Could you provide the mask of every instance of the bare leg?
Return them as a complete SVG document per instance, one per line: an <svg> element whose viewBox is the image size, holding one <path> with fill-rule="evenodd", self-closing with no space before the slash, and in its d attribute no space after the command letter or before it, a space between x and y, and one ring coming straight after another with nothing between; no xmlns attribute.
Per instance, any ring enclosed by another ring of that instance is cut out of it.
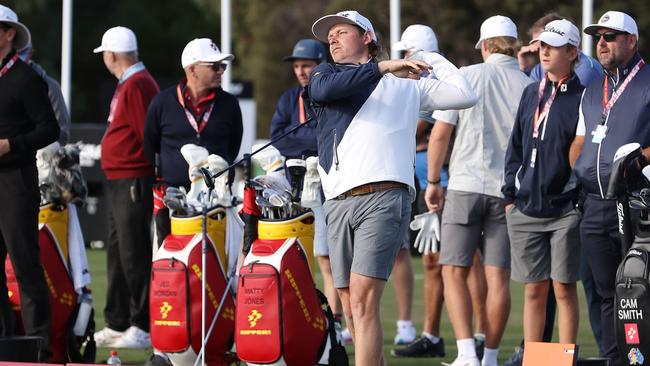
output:
<svg viewBox="0 0 650 366"><path fill-rule="evenodd" d="M577 338L577 334L579 319L579 309L576 285L576 283L561 283L553 280L553 285L557 302L558 314L559 339L560 343L575 343Z"/></svg>
<svg viewBox="0 0 650 366"><path fill-rule="evenodd" d="M545 319L547 296L550 281L546 280L545 281L526 283L524 289L525 296L524 305L524 340L527 342L541 342L543 339L543 335L545 323Z"/></svg>
<svg viewBox="0 0 650 366"><path fill-rule="evenodd" d="M472 338L472 305L467 280L469 272L469 267L464 267L449 265L443 265L442 272L444 283L444 294L448 313L454 329L455 336L457 340Z"/></svg>
<svg viewBox="0 0 650 366"><path fill-rule="evenodd" d="M351 272L349 292L349 303L354 326L350 328L354 338L355 350L355 365L383 365L383 334L381 326L380 309L380 301L385 285L385 281L378 279L361 275ZM344 308L346 299L341 295Z"/></svg>
<svg viewBox="0 0 650 366"><path fill-rule="evenodd" d="M439 252L426 255L422 255L422 259L424 266L424 308L425 312L424 317L423 332L436 336L440 336L440 321L442 310L444 287L442 279L442 267L439 263Z"/></svg>
<svg viewBox="0 0 650 366"><path fill-rule="evenodd" d="M398 320L411 320L411 314L413 294L413 288L414 278L410 255L409 251L402 249L399 252L391 274L398 310Z"/></svg>
<svg viewBox="0 0 650 366"><path fill-rule="evenodd" d="M337 292L334 287L329 257L327 256L316 256L323 279L324 292L328 300L328 302L334 314L342 314L342 306Z"/></svg>
<svg viewBox="0 0 650 366"><path fill-rule="evenodd" d="M481 260L480 252L477 250L474 257L472 266L469 273L468 282L469 291L471 295L473 311L473 315L475 319L475 333L486 334L487 315L486 311L487 283L484 266Z"/></svg>
<svg viewBox="0 0 650 366"><path fill-rule="evenodd" d="M488 287L486 306L487 309L486 348L495 349L499 347L508 318L510 311L511 302L509 285L510 277L510 269L506 269L487 265L485 271Z"/></svg>

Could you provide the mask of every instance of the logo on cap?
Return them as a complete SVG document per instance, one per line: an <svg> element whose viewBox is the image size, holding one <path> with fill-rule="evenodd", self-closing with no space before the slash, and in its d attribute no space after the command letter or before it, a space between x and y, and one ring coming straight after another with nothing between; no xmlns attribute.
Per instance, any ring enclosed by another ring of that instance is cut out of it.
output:
<svg viewBox="0 0 650 366"><path fill-rule="evenodd" d="M543 31L555 33L561 36L564 36L565 34L565 32L552 26L546 26Z"/></svg>
<svg viewBox="0 0 650 366"><path fill-rule="evenodd" d="M609 15L605 14L606 15L603 15L599 21L599 23L605 23L610 19Z"/></svg>
<svg viewBox="0 0 650 366"><path fill-rule="evenodd" d="M339 13L339 15L344 17L349 18L350 14L346 12L341 12L343 13Z"/></svg>
<svg viewBox="0 0 650 366"><path fill-rule="evenodd" d="M218 48L214 42L213 41L210 45L210 46L214 51L218 51Z"/></svg>

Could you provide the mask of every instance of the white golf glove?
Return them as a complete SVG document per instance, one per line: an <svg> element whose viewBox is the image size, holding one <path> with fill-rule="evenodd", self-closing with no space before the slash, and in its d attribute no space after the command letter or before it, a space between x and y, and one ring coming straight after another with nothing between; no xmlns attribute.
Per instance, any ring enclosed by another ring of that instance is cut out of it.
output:
<svg viewBox="0 0 650 366"><path fill-rule="evenodd" d="M321 183L318 171L318 157L308 157L306 160L306 172L304 177L302 194L301 197L301 207L312 208L321 206Z"/></svg>
<svg viewBox="0 0 650 366"><path fill-rule="evenodd" d="M418 249L419 253L424 254L435 253L439 251L440 233L440 221L439 216L435 211L422 214L416 215L410 225L410 229L414 231L420 230L414 242L414 247Z"/></svg>

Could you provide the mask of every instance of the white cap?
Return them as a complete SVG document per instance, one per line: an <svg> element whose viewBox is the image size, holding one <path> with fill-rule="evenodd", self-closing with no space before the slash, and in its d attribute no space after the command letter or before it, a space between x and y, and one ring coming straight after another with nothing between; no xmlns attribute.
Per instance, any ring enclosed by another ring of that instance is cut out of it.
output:
<svg viewBox="0 0 650 366"><path fill-rule="evenodd" d="M437 38L433 30L427 26L419 24L413 24L406 28L402 34L400 41L394 44L392 47L398 51L415 50L422 50L428 52L439 52Z"/></svg>
<svg viewBox="0 0 650 366"><path fill-rule="evenodd" d="M222 53L215 43L210 38L198 38L189 42L185 47L182 53L181 60L182 67L184 68L197 62L213 62L230 61L234 59L234 55Z"/></svg>
<svg viewBox="0 0 650 366"><path fill-rule="evenodd" d="M499 15L495 15L485 20L482 24L480 30L480 37L475 46L476 49L480 49L482 41L486 39L505 36L517 39L518 38L517 27L511 19L507 17Z"/></svg>
<svg viewBox="0 0 650 366"><path fill-rule="evenodd" d="M636 35L638 38L638 30L637 25L633 18L625 13L617 11L609 11L601 16L597 24L592 24L584 28L584 33L592 35L600 28L606 28Z"/></svg>
<svg viewBox="0 0 650 366"><path fill-rule="evenodd" d="M536 38L530 41L530 43L537 41L543 42L553 47L560 47L569 44L578 47L580 43L580 33L577 27L569 21L564 19L549 22L544 28L543 32Z"/></svg>
<svg viewBox="0 0 650 366"><path fill-rule="evenodd" d="M18 21L18 17L16 13L12 10L6 6L0 5L0 23L6 23L12 27L16 30L16 34L13 43L14 48L19 51L26 47L31 41L31 36L30 32L26 26Z"/></svg>
<svg viewBox="0 0 650 366"><path fill-rule="evenodd" d="M317 20L312 26L312 32L316 38L328 44L328 35L329 31L334 25L344 23L351 24L359 27L366 31L371 33L373 41L377 43L377 38L373 27L370 21L365 17L356 11L343 11L333 15L326 15Z"/></svg>
<svg viewBox="0 0 650 366"><path fill-rule="evenodd" d="M99 53L105 51L121 53L136 51L138 50L136 37L133 31L128 28L120 26L116 26L107 30L103 35L101 45L93 50L94 53Z"/></svg>

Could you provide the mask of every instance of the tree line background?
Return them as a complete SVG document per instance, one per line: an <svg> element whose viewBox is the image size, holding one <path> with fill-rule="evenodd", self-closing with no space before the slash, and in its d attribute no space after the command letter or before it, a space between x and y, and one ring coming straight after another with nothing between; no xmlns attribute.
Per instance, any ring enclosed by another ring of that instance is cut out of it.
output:
<svg viewBox="0 0 650 366"><path fill-rule="evenodd" d="M220 45L220 0L78 0L74 2L73 13L72 121L104 123L116 81L105 69L100 55L93 54L92 50L100 44L103 32L110 27L120 25L130 27L137 34L140 57L162 88L173 86L183 75L179 57L185 45L194 38L209 37ZM277 101L282 92L296 83L290 65L281 61L283 57L290 54L296 41L303 38L312 38L311 24L321 16L344 10L358 10L371 20L385 49L389 51L389 0L233 0L232 49L236 57L233 67L233 81L249 81L253 83L253 95L257 105L257 137L268 137L269 124ZM551 11L573 18L581 29L581 1L543 0L433 0L427 1L401 0L401 29L415 23L432 26L438 37L441 51L458 66L481 62L480 54L474 47L483 19L498 14L509 16L517 25L521 41L526 44L530 39L527 30L536 19ZM35 52L33 59L44 67L49 74L58 80L60 76L62 0L1 0L2 4L10 7L17 12L20 20L30 28ZM650 38L650 16L646 1L604 0L594 2L594 22L607 10L618 10L626 12L636 19L640 33L640 52L646 56L649 50L645 40Z"/></svg>

